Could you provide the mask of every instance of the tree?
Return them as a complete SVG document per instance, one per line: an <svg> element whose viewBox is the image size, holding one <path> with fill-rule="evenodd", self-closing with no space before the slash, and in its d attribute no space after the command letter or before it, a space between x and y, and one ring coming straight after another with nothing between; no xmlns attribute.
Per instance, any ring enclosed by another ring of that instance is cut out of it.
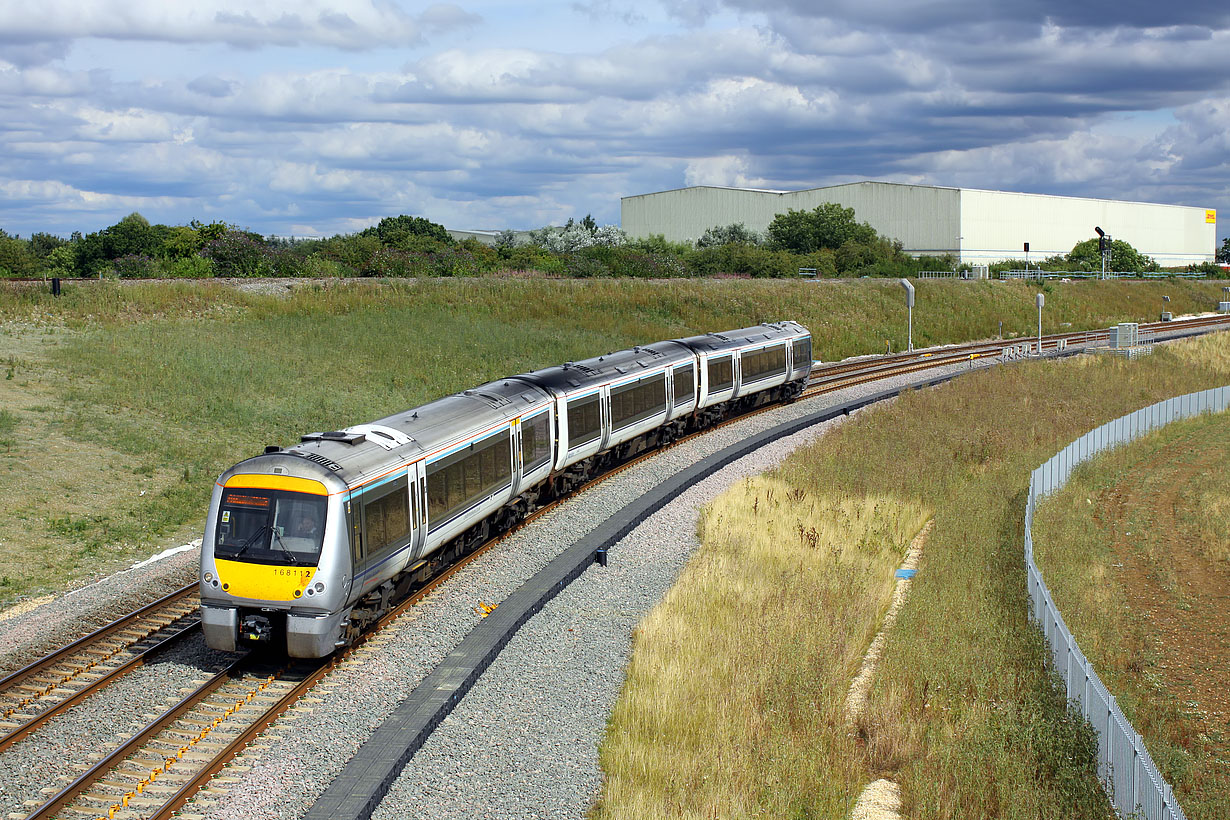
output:
<svg viewBox="0 0 1230 820"><path fill-rule="evenodd" d="M799 253L810 253L824 248L835 249L852 240L858 243L871 243L877 238L877 233L868 223L856 223L854 208L842 208L838 203L825 203L810 211L797 211L790 208L786 214L777 214L768 227L769 236L774 246Z"/></svg>
<svg viewBox="0 0 1230 820"><path fill-rule="evenodd" d="M52 251L68 244L67 240L65 240L57 236L43 232L36 232L31 235L30 240L30 251L39 259L46 259Z"/></svg>
<svg viewBox="0 0 1230 820"><path fill-rule="evenodd" d="M1226 237L1223 241L1222 247L1216 252L1216 261L1220 263L1230 263L1230 237Z"/></svg>
<svg viewBox="0 0 1230 820"><path fill-rule="evenodd" d="M45 260L46 270L46 276L65 278L73 276L75 272L76 262L76 255L71 245L66 244L53 249L47 256Z"/></svg>
<svg viewBox="0 0 1230 820"><path fill-rule="evenodd" d="M516 232L510 229L505 229L500 232L496 238L494 245L498 251L510 251L518 245Z"/></svg>
<svg viewBox="0 0 1230 820"><path fill-rule="evenodd" d="M446 229L441 225L420 217L400 215L382 219L377 225L360 232L360 236L375 236L383 245L403 249L417 249L423 245L421 237L446 245L452 245L454 241Z"/></svg>
<svg viewBox="0 0 1230 820"><path fill-rule="evenodd" d="M760 233L746 227L744 223L740 222L724 226L715 226L707 229L695 245L699 248L711 247L729 244L737 244L760 245L764 242Z"/></svg>
<svg viewBox="0 0 1230 820"><path fill-rule="evenodd" d="M197 255L208 241L203 236L201 232L190 226L177 226L170 229L163 243L163 252L168 259L181 259Z"/></svg>
<svg viewBox="0 0 1230 820"><path fill-rule="evenodd" d="M161 243L156 232L147 219L137 212L133 212L102 232L104 236L104 252L107 259L114 259L122 256L133 255L155 256Z"/></svg>
<svg viewBox="0 0 1230 820"><path fill-rule="evenodd" d="M36 266L36 259L30 251L28 242L17 237L10 237L6 234L0 240L0 276L7 277L26 278L31 277L35 274Z"/></svg>
<svg viewBox="0 0 1230 820"><path fill-rule="evenodd" d="M1116 239L1111 242L1111 258L1106 270L1129 272L1154 271L1161 269L1152 258L1140 253L1126 241ZM1102 271L1102 259L1097 236L1077 244L1065 258L1066 266L1070 271Z"/></svg>

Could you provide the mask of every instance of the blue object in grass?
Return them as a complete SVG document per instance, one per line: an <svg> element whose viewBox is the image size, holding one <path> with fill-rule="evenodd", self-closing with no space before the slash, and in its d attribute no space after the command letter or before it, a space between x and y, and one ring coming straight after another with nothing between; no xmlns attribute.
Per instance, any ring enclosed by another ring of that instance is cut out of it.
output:
<svg viewBox="0 0 1230 820"><path fill-rule="evenodd" d="M913 569L898 569L896 572L896 577L898 578L911 579L916 574L917 570Z"/></svg>

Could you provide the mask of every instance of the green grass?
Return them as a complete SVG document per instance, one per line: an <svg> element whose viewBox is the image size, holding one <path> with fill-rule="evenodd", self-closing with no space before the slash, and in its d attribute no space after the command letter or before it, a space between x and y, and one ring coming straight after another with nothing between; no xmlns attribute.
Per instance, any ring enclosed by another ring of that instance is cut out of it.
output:
<svg viewBox="0 0 1230 820"><path fill-rule="evenodd" d="M14 413L7 409L0 409L0 450L5 451L11 450L15 443L13 436L17 428L17 419Z"/></svg>
<svg viewBox="0 0 1230 820"><path fill-rule="evenodd" d="M649 341L791 317L812 328L817 356L830 360L883 350L885 338L898 350L905 347L905 313L899 285L892 281L822 282L711 280L526 280L487 278L348 283L309 281L274 294L241 291L216 282L67 283L60 299L32 287L0 282L0 341L13 345L0 402L15 401L16 430L0 433L0 488L10 499L7 513L0 513L0 572L19 579L12 596L70 582L83 564L105 572L107 562L84 562L73 556L86 549L119 562L190 535L201 520L212 477L267 444L291 444L303 433L368 421L498 377ZM921 281L915 313L914 344L946 343L993 336L1002 320L1005 334L1030 335L1035 331L1034 288L1019 282ZM1209 308L1221 295L1215 283L1081 283L1050 285L1044 330L1104 326L1119 320L1148 319L1166 291L1176 312ZM65 556L66 568L44 569L22 546L45 537ZM49 523L66 517L95 524L69 532ZM38 476L49 463L59 474Z"/></svg>
<svg viewBox="0 0 1230 820"><path fill-rule="evenodd" d="M1028 619L1022 552L1024 501L1030 471L1071 440L1096 425L1163 398L1227 383L1230 339L1223 335L1163 350L1135 363L1103 356L996 368L871 409L797 454L767 478L782 494L899 500L901 507L931 509L935 519L912 590L888 643L855 742L833 714L852 677L847 647L868 645L874 629L849 613L866 611L868 595L880 595L871 610L885 611L893 564L869 563L871 577L857 578L822 597L814 590L819 570L781 573L775 606L740 608L741 596L706 595L706 589L741 589L762 571L751 513L733 514L726 499L704 515L701 547L670 594L637 635L630 673L601 752L607 785L596 817L629 817L654 806L661 817L757 816L846 817L842 793L856 797L862 784L884 775L902 784L905 816L913 818L1108 818L1112 814L1093 773L1093 730L1067 710L1062 690L1043 670L1044 640ZM721 749L765 751L758 769L748 775L744 753L721 753L659 722L653 734L639 730L658 714L687 714L697 708L694 697L662 700L678 690L666 664L643 663L642 657L671 657L670 646L648 646L655 636L688 647L696 611L719 623L738 612L744 641L691 654L690 676L715 682L705 699L729 705L718 733L756 726L756 733L733 735ZM720 687L725 669L751 669L760 699ZM690 790L673 773L697 769L728 788L715 797L712 790ZM824 510L790 510L806 530L830 527ZM829 622L819 629L812 617L780 617L812 608ZM696 761L671 760L691 749ZM677 790L651 790L660 783L677 784ZM805 756L774 753L803 747ZM670 767L652 768L655 760L671 761Z"/></svg>

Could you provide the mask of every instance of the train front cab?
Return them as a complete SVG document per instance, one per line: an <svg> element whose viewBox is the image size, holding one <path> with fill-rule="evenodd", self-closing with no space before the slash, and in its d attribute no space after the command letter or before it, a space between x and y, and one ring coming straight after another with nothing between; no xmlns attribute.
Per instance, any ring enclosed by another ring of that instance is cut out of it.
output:
<svg viewBox="0 0 1230 820"><path fill-rule="evenodd" d="M287 475L235 474L216 488L206 531L209 542L203 556L200 584L202 603L202 630L209 647L232 652L246 645L284 645L290 657L320 657L334 651L343 614L337 610L349 587L349 549L329 549L330 541L347 539L347 521L339 494L332 497L322 481Z"/></svg>

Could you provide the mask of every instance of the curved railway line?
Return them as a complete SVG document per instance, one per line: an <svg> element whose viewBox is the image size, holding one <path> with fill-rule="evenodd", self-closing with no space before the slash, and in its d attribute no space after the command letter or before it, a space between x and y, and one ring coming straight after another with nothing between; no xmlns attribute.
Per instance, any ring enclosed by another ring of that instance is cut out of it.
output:
<svg viewBox="0 0 1230 820"><path fill-rule="evenodd" d="M508 532L488 541L415 591L355 644L321 662L290 661L274 666L267 658L245 655L235 661L121 743L29 815L30 820L58 817L91 818L165 818L173 815L267 727L368 640L465 565L507 536ZM36 733L40 727L144 663L147 657L199 632L199 599L192 583L0 679L0 751ZM1005 346L1031 341L1018 339L953 346L919 352L871 357L815 367L804 398L886 378L999 355ZM1230 317L1217 316L1141 326L1155 332L1191 335L1230 323ZM1043 338L1043 351L1074 342L1085 346L1106 340L1107 331L1055 334ZM656 454L657 449L619 465L527 518L522 527L574 494Z"/></svg>

